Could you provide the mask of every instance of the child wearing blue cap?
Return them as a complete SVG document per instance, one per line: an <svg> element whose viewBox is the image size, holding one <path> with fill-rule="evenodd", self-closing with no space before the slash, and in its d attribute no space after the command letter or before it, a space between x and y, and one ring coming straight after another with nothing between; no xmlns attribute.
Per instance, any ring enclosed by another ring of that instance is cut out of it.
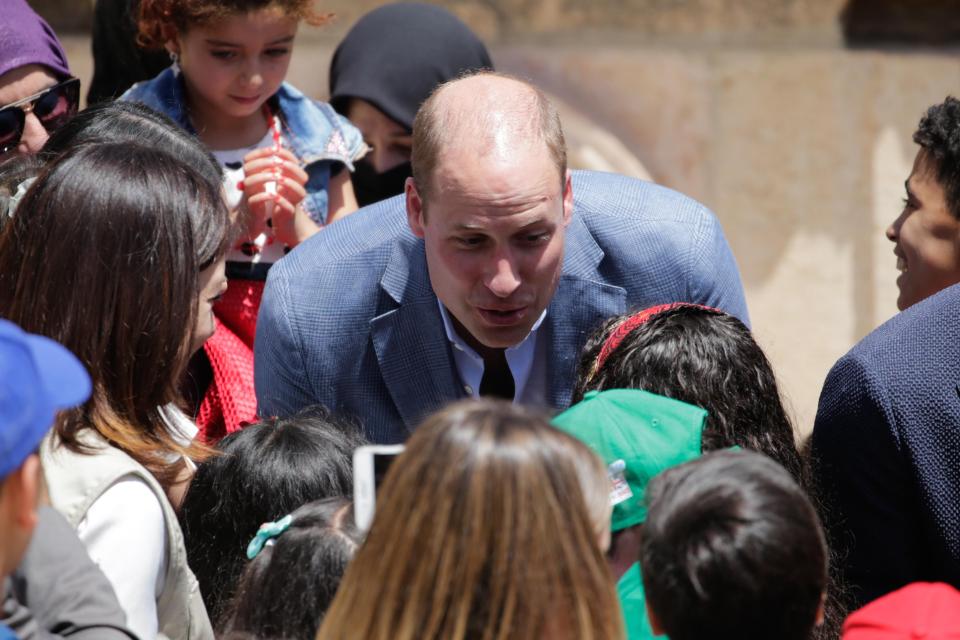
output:
<svg viewBox="0 0 960 640"><path fill-rule="evenodd" d="M79 405L89 397L91 386L89 376L77 358L61 345L47 338L26 333L13 323L0 319L0 445L0 582L17 567L29 544L32 532L37 522L37 508L42 490L40 465L37 449L52 425L59 410ZM7 627L0 623L0 640L16 637ZM0 601L5 594L0 591Z"/></svg>

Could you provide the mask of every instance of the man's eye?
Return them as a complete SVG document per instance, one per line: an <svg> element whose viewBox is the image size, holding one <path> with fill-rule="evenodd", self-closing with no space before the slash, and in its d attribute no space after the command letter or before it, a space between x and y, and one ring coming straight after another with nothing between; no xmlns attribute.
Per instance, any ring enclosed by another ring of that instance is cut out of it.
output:
<svg viewBox="0 0 960 640"><path fill-rule="evenodd" d="M281 57L285 56L289 54L290 50L286 48L273 48L267 49L264 53L269 57Z"/></svg>
<svg viewBox="0 0 960 640"><path fill-rule="evenodd" d="M549 232L541 232L539 233L533 233L523 236L523 241L528 244L540 244L549 240L550 236Z"/></svg>
<svg viewBox="0 0 960 640"><path fill-rule="evenodd" d="M484 238L475 236L471 236L469 237L459 237L455 238L455 242L460 246L466 248L475 248L480 246L484 243Z"/></svg>

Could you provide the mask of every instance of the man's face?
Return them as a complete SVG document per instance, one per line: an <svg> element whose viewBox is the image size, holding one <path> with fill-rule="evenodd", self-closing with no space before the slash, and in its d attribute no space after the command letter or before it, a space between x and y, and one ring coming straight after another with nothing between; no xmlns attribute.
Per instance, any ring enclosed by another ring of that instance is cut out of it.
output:
<svg viewBox="0 0 960 640"><path fill-rule="evenodd" d="M960 282L960 221L948 211L943 187L937 182L935 166L922 148L916 156L912 171L905 185L907 193L902 213L886 231L887 238L895 243L894 252L897 257L897 268L901 273L896 282L899 289L898 308L902 310L947 287Z"/></svg>
<svg viewBox="0 0 960 640"><path fill-rule="evenodd" d="M533 145L515 157L504 158L505 153L482 156L465 149L445 152L438 159L428 203L423 202L412 179L407 180L406 191L408 218L413 233L424 239L431 284L437 296L456 321L461 337L474 347L505 348L518 344L526 337L553 296L561 272L565 229L571 219L573 203L569 172L562 179L545 148Z"/></svg>

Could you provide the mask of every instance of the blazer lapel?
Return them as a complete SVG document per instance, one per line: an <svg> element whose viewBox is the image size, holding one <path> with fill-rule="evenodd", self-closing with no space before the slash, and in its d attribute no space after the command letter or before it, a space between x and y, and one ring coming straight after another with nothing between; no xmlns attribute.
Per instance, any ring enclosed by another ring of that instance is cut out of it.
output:
<svg viewBox="0 0 960 640"><path fill-rule="evenodd" d="M371 319L371 336L383 379L394 403L408 429L412 430L425 416L449 402L465 395L454 366L449 344L446 338L436 296L430 285L422 241L418 241L413 246L398 244L381 280L381 287L397 306Z"/></svg>
<svg viewBox="0 0 960 640"><path fill-rule="evenodd" d="M590 333L606 318L626 312L626 292L623 288L605 283L597 268L605 255L582 221L575 215L567 230L563 271L555 294L548 309L545 325L548 343L547 398L551 406L564 410L570 403L580 351Z"/></svg>

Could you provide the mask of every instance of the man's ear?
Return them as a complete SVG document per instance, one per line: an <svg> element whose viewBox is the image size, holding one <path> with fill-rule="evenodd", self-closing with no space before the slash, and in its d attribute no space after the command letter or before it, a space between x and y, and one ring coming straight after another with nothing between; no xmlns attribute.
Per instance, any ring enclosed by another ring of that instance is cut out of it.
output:
<svg viewBox="0 0 960 640"><path fill-rule="evenodd" d="M414 235L419 238L424 238L424 205L413 178L408 176L405 183L405 199L408 222L409 227Z"/></svg>
<svg viewBox="0 0 960 640"><path fill-rule="evenodd" d="M564 216L563 221L563 225L566 226L571 222L573 213L574 203L573 199L572 178L571 170L567 169L565 173L563 199Z"/></svg>
<svg viewBox="0 0 960 640"><path fill-rule="evenodd" d="M820 626L823 624L825 615L825 607L827 595L826 590L821 596L820 601L818 605L815 617L815 626Z"/></svg>
<svg viewBox="0 0 960 640"><path fill-rule="evenodd" d="M649 599L645 599L645 605L648 621L653 635L658 636L664 635L666 634L658 618L652 609L650 604Z"/></svg>

